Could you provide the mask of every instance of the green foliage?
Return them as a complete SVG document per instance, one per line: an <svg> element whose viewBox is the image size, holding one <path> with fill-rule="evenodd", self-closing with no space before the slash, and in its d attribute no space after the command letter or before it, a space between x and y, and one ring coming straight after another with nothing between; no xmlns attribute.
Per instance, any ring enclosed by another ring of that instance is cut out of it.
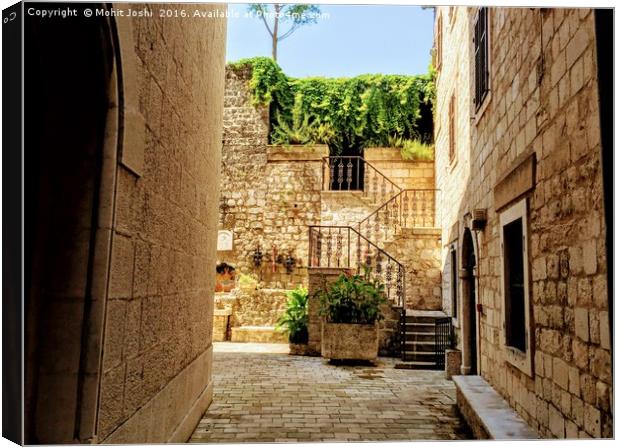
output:
<svg viewBox="0 0 620 447"><path fill-rule="evenodd" d="M396 136L390 136L388 139L388 146L400 149L401 155L404 160L421 161L432 161L434 158L434 149L433 145L427 144L417 139L411 140Z"/></svg>
<svg viewBox="0 0 620 447"><path fill-rule="evenodd" d="M405 160L420 161L432 161L434 158L434 147L431 145L423 143L418 140L405 140L402 147L400 149L402 158Z"/></svg>
<svg viewBox="0 0 620 447"><path fill-rule="evenodd" d="M384 318L379 307L388 301L385 296L384 287L377 279L371 278L369 269L362 275L348 275L342 274L329 288L316 292L321 304L320 314L326 317L327 321L333 323L372 324Z"/></svg>
<svg viewBox="0 0 620 447"><path fill-rule="evenodd" d="M289 336L289 342L300 344L304 344L308 342L308 290L302 287L297 288L287 292L287 307L285 312L280 318L277 323L276 328L283 332L288 332Z"/></svg>
<svg viewBox="0 0 620 447"><path fill-rule="evenodd" d="M426 142L432 141L432 128L421 127L421 107L431 108L435 97L434 76L432 72L416 76L368 74L350 78L329 78L315 77L302 79L287 77L271 58L258 57L239 61L231 66L238 68L252 66L252 77L250 83L254 104L268 104L272 112L272 142L281 141L284 135L295 135L287 131L306 122L304 135L311 144L323 142L329 144L332 154L338 154L351 149L361 150L370 146L386 146L391 135L406 139L416 138Z"/></svg>
<svg viewBox="0 0 620 447"><path fill-rule="evenodd" d="M239 276L239 285L241 288L254 290L258 288L258 280L254 275L250 275L241 273Z"/></svg>

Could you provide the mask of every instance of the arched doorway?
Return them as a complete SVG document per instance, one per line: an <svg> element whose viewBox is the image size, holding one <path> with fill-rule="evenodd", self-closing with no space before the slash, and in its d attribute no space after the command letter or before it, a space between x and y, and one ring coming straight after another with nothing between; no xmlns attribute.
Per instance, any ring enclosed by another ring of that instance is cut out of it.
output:
<svg viewBox="0 0 620 447"><path fill-rule="evenodd" d="M24 100L24 222L25 343L24 374L25 414L24 429L25 443L70 443L80 439L80 413L89 392L87 407L94 408L96 391L85 386L95 376L85 369L85 354L89 349L100 356L100 341L96 339L98 331L88 323L93 307L93 291L104 277L94 272L107 266L99 261L105 255L107 242L97 237L102 226L101 211L105 198L101 191L112 190L109 177L103 178L104 153L109 132L110 89L114 83L113 48L108 20L98 17L86 18L82 12L69 21L59 17L44 18L28 15L24 18L25 55Z"/></svg>
<svg viewBox="0 0 620 447"><path fill-rule="evenodd" d="M470 228L465 228L462 246L460 276L462 304L461 308L462 336L462 363L461 370L462 374L478 374L477 365L478 361L477 326L476 285L475 271L476 263L476 256L472 234Z"/></svg>

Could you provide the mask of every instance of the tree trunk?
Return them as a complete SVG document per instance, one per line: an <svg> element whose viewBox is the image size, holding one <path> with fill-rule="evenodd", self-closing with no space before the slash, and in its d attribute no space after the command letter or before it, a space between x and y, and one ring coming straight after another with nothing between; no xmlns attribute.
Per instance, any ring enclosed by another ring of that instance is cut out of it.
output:
<svg viewBox="0 0 620 447"><path fill-rule="evenodd" d="M277 54L278 36L279 14L281 7L279 4L274 5L275 14L273 31L272 38L272 57L274 61L277 61Z"/></svg>

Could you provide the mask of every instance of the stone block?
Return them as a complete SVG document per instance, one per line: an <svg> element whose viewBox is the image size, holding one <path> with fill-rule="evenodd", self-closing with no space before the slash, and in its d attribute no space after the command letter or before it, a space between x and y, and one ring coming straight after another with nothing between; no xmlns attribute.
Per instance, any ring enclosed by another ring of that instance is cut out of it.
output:
<svg viewBox="0 0 620 447"><path fill-rule="evenodd" d="M597 257L596 240L592 239L583 244L583 264L584 272L589 275L594 275L597 271Z"/></svg>
<svg viewBox="0 0 620 447"><path fill-rule="evenodd" d="M451 379L455 375L459 375L460 373L461 361L462 355L461 351L453 349L447 349L445 352L445 375L446 379Z"/></svg>
<svg viewBox="0 0 620 447"><path fill-rule="evenodd" d="M576 308L574 312L575 322L575 333L577 337L586 342L588 342L590 333L589 324L589 314L588 309L584 308Z"/></svg>
<svg viewBox="0 0 620 447"><path fill-rule="evenodd" d="M334 360L374 360L377 358L379 345L377 328L376 324L369 325L363 324L346 324L328 323L324 322L322 325L321 340L321 353L322 357Z"/></svg>

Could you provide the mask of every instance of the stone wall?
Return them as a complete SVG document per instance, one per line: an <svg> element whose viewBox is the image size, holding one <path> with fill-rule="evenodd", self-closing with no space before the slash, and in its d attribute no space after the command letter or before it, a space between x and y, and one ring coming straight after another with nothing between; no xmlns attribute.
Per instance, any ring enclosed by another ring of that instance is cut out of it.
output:
<svg viewBox="0 0 620 447"><path fill-rule="evenodd" d="M172 18L158 19L155 5L147 5L154 13L153 19L118 17L119 27L132 30L131 41L125 41L123 66L126 99L135 98L137 103L126 103L126 132L129 136L117 171L116 202L105 331L99 407L98 440L111 443L184 441L210 402L212 393L212 336L215 250L219 181L223 96L226 19ZM192 5L206 12L221 9L223 5Z"/></svg>
<svg viewBox="0 0 620 447"><path fill-rule="evenodd" d="M451 242L469 222L462 217L475 208L485 208L488 213L488 224L479 236L477 249L477 300L482 306L479 325L481 374L542 437L612 437L610 328L608 324L605 231L603 216L600 156L600 138L593 10L587 9L525 9L493 8L489 10L490 36L490 94L478 113L470 109L468 92L473 91L471 71L471 29L476 8L456 8L455 25L448 24L448 7L438 7L438 14L444 14L444 63L438 80L437 145L437 176L453 220L443 220L444 242ZM531 376L508 364L502 334L502 310L499 212L520 197L526 197L529 205L530 300L532 320L530 336L534 339L533 372ZM447 110L442 100L450 97L453 86L459 91L458 122L469 128L459 139L457 163L460 167L451 167L447 159ZM506 200L505 182L523 166L524 160L534 161L531 189L515 189Z"/></svg>
<svg viewBox="0 0 620 447"><path fill-rule="evenodd" d="M248 84L251 74L249 69L233 70L228 67L226 71L226 82L224 120L224 144L222 154L222 166L219 229L231 230L234 236L233 251L218 251L218 259L234 266L237 272L256 275L266 288L293 288L307 281L306 267L308 260L308 225L318 225L320 221L321 159L329 154L326 146L307 147L277 147L268 145L269 122L267 108L253 105ZM291 255L296 261L296 267L290 275L281 263L273 262L275 247L275 258ZM263 253L263 265L258 268L253 266L252 257L259 244Z"/></svg>
<svg viewBox="0 0 620 447"><path fill-rule="evenodd" d="M403 229L393 240L386 244L385 249L391 255L405 266L406 273L405 280L407 308L415 310L442 310L441 286L440 251L441 247L440 230L435 228L416 228L414 229Z"/></svg>
<svg viewBox="0 0 620 447"><path fill-rule="evenodd" d="M400 154L400 150L393 148L366 148L364 151L364 159L403 189L435 189L435 176L434 161L427 162L403 160Z"/></svg>

